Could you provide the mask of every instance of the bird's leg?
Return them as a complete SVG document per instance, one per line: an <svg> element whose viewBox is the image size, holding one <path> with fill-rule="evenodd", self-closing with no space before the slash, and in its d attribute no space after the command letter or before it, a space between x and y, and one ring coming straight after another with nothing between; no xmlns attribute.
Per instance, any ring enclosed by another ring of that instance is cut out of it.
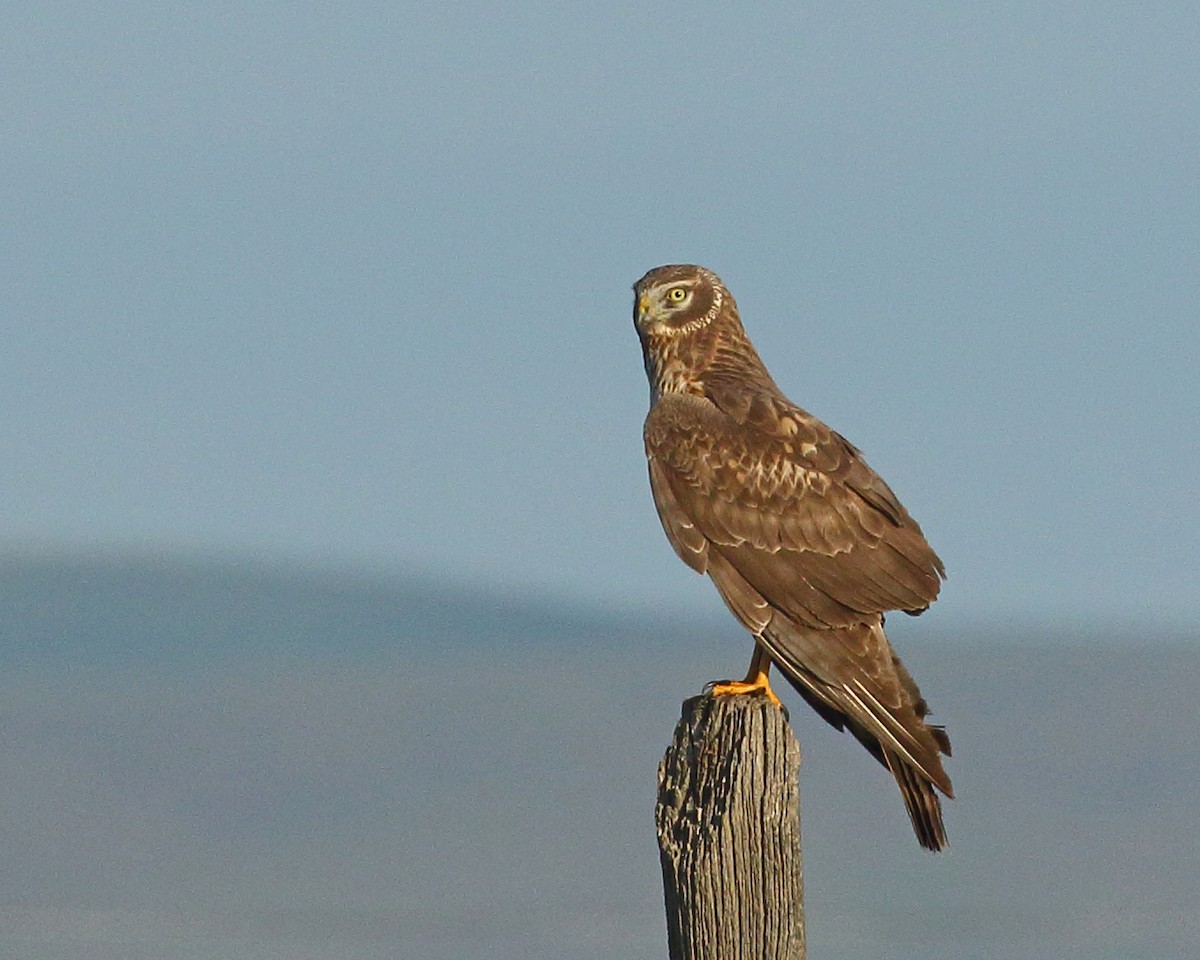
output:
<svg viewBox="0 0 1200 960"><path fill-rule="evenodd" d="M710 692L714 696L762 693L777 707L783 706L770 687L768 674L771 664L770 655L761 644L756 643L755 651L749 666L746 678L742 681L730 681L712 685Z"/></svg>

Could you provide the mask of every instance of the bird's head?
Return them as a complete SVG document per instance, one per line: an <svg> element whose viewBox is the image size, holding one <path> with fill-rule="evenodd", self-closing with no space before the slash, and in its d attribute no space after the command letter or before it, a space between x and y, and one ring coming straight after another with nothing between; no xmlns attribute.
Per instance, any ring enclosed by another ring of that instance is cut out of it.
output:
<svg viewBox="0 0 1200 960"><path fill-rule="evenodd" d="M669 393L689 393L705 396L705 383L714 371L736 370L769 379L742 328L734 298L716 274L704 267L686 264L661 266L650 271L634 285L634 323L641 341L644 362L651 389L651 400Z"/></svg>
<svg viewBox="0 0 1200 960"><path fill-rule="evenodd" d="M732 297L715 273L703 267L687 264L661 266L649 271L634 285L634 323L644 342L649 338L672 340L688 335L710 325L727 303L732 305Z"/></svg>

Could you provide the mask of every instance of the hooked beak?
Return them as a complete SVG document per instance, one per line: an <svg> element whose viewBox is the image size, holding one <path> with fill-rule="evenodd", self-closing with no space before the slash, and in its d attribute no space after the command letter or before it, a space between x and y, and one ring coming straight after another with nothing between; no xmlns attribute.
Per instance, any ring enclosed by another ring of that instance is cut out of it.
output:
<svg viewBox="0 0 1200 960"><path fill-rule="evenodd" d="M650 299L647 294L643 294L638 299L637 304L636 317L639 328L642 324L650 305Z"/></svg>

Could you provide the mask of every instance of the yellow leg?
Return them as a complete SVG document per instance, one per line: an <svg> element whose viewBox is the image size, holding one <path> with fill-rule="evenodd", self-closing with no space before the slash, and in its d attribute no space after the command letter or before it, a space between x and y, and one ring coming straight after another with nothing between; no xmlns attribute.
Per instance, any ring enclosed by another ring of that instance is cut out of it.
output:
<svg viewBox="0 0 1200 960"><path fill-rule="evenodd" d="M754 653L746 677L743 681L732 681L714 684L709 691L715 696L763 693L777 707L782 708L782 704L771 689L768 675L771 663L768 652L760 645L756 643Z"/></svg>

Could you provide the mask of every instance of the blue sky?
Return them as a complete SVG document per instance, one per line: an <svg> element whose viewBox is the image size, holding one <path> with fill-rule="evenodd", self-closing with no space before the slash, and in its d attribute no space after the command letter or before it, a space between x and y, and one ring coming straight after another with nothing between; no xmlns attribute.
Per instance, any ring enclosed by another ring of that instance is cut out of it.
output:
<svg viewBox="0 0 1200 960"><path fill-rule="evenodd" d="M42 3L10 17L0 43L5 320L0 535L8 553L49 548L198 552L414 571L526 593L661 610L716 606L715 596L672 557L652 512L639 440L647 393L629 317L631 282L659 262L700 261L724 276L770 369L789 395L857 443L920 520L951 571L938 614L952 623L1010 618L1188 624L1197 580L1197 391L1200 188L1200 12L1191 4L864 4L342 4L88 4Z"/></svg>

